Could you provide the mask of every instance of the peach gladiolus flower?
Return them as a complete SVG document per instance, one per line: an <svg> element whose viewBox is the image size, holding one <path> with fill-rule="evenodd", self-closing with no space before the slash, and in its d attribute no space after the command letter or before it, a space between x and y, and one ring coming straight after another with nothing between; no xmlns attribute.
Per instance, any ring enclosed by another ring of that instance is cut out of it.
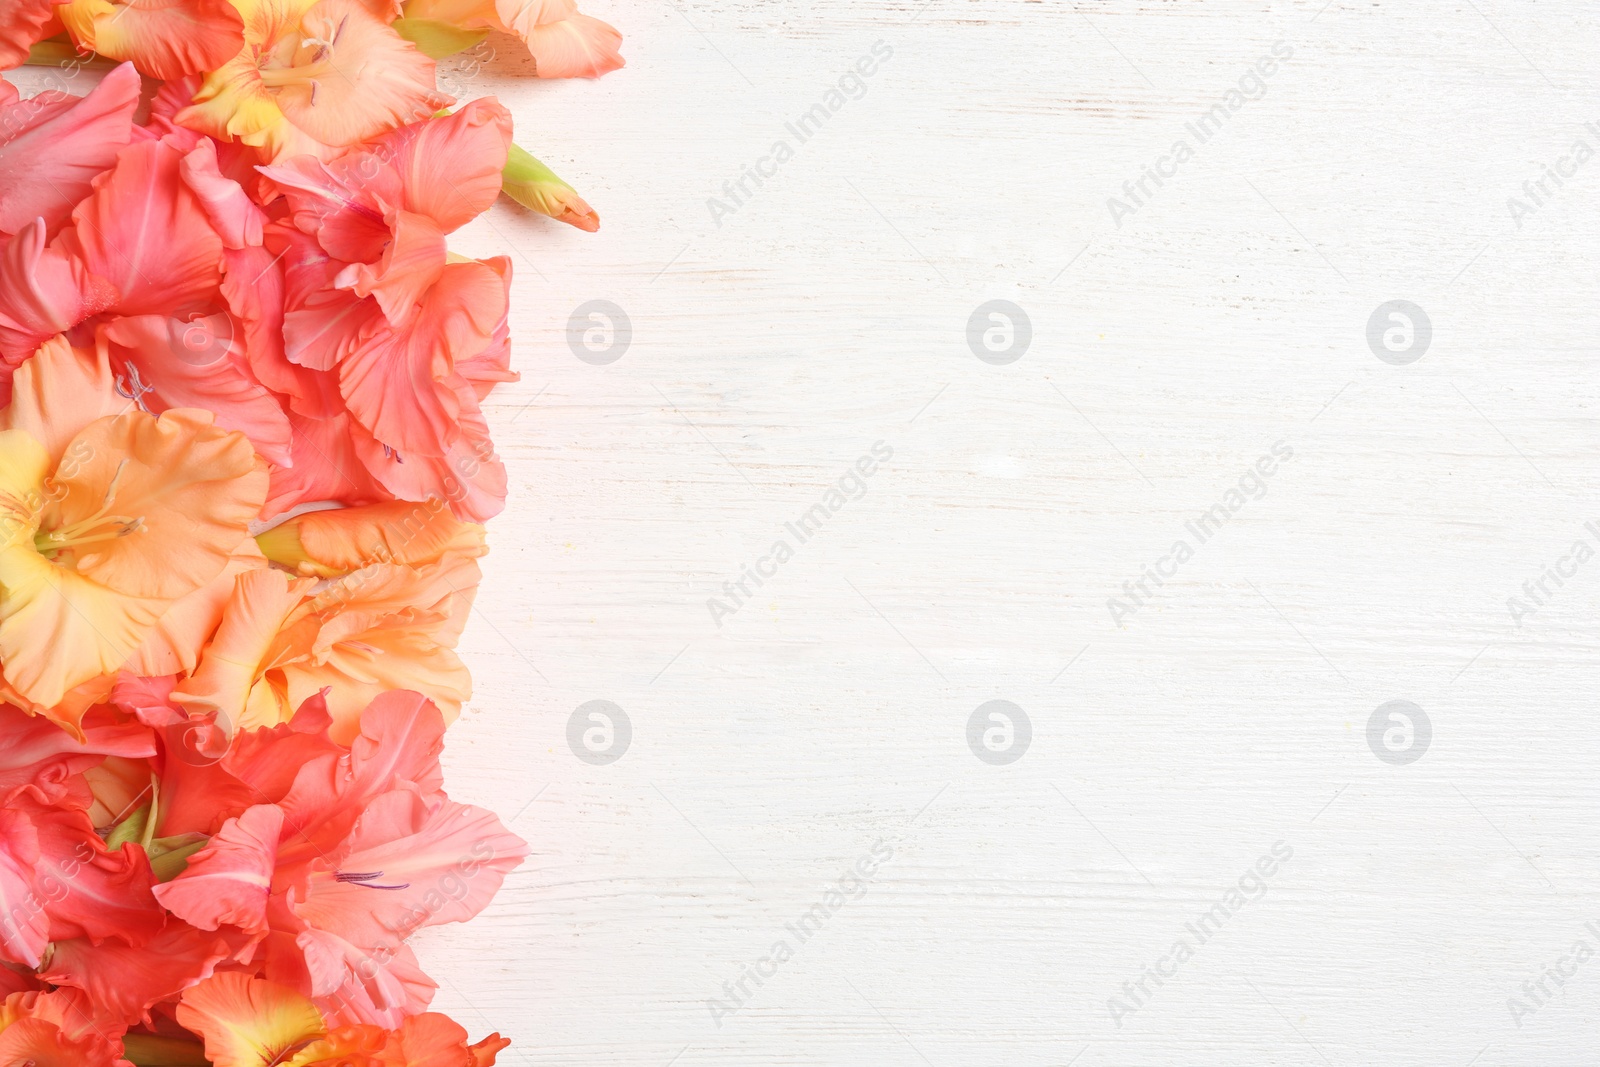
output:
<svg viewBox="0 0 1600 1067"><path fill-rule="evenodd" d="M239 139L260 149L268 161L302 153L329 156L337 148L369 139L449 105L453 100L435 89L435 63L358 0L233 0L244 19L244 48L206 75L192 105L176 114L175 122L223 140Z"/></svg>
<svg viewBox="0 0 1600 1067"><path fill-rule="evenodd" d="M363 1024L330 1030L313 1001L287 986L235 972L221 973L185 992L176 1011L179 1023L203 1037L206 1055L215 1067L332 1067L357 1063L374 1067L493 1067L497 1053L510 1043L496 1034L469 1046L467 1031L441 1014L425 1013L407 1018L396 1031Z"/></svg>
<svg viewBox="0 0 1600 1067"><path fill-rule="evenodd" d="M227 565L266 496L266 470L243 435L216 429L209 412L181 408L156 417L138 410L113 415L106 410L119 399L108 387L109 369L58 340L46 345L17 374L15 400L0 418L0 658L7 683L34 705L55 706L75 687L120 669L171 605L210 581Z"/></svg>
<svg viewBox="0 0 1600 1067"><path fill-rule="evenodd" d="M405 19L441 23L463 30L494 29L520 36L535 59L536 75L543 78L598 77L625 65L619 50L622 34L609 24L578 12L575 0L409 0L404 6Z"/></svg>
<svg viewBox="0 0 1600 1067"><path fill-rule="evenodd" d="M436 702L451 721L470 694L470 676L454 651L481 576L474 559L448 556L416 567L384 562L369 564L314 591L315 579L290 577L278 570L258 570L241 574L217 632L194 673L173 690L172 701L194 714L213 715L226 726L252 728L288 722L299 705L331 685L326 704L333 720L330 737L346 744L357 734L360 711L386 690L414 690Z"/></svg>

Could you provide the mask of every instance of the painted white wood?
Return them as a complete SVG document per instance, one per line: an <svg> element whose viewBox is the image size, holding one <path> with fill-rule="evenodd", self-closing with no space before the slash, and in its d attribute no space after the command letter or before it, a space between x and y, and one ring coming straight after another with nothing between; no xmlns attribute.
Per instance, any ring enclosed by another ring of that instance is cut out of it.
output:
<svg viewBox="0 0 1600 1067"><path fill-rule="evenodd" d="M1599 731L1594 708L1600 560L1562 562L1577 541L1600 547L1595 499L1600 161L1572 168L1575 141L1598 150L1594 9L1573 0L1444 4L756 0L587 3L626 32L629 68L595 83L534 83L503 56L451 75L468 95L495 92L516 112L520 141L590 197L605 225L591 236L503 207L455 238L458 252L515 256L518 383L495 394L488 412L513 481L464 650L478 689L446 752L451 792L498 809L536 850L482 919L417 937L444 1010L517 1039L510 1064L1326 1065L1589 1065L1595 1058L1600 961L1587 960L1537 1000L1525 992L1581 940L1600 951ZM881 440L894 456L719 627L706 607ZM1291 853L1250 900L1118 1024L1107 1007L1280 842ZM1364 337L1369 314L1393 298L1420 304L1433 324L1429 351L1406 367L1379 361ZM1020 361L994 367L968 349L967 316L993 298L1025 308L1034 340ZM610 765L583 763L567 745L568 716L589 700L613 700L632 722L631 747ZM992 698L1025 708L1034 736L1020 761L994 767L968 749L967 718ZM625 308L634 337L620 360L596 367L568 349L567 316L596 298ZM1434 737L1418 762L1391 766L1367 747L1368 716L1396 698L1424 708ZM786 130L881 41L893 53L804 145ZM1204 545L1186 529L1277 446L1294 451ZM1293 53L1205 144L1187 130L1280 43ZM1106 605L1182 539L1197 549L1119 628ZM795 155L719 225L706 205L781 139ZM1106 204L1183 138L1194 152L1118 226ZM788 929L863 857L872 877L805 942ZM707 1009L782 939L794 950L736 1012ZM1573 572L1536 605L1522 589L1559 565ZM1534 202L1523 186L1563 160L1569 175ZM1510 597L1538 609L1513 621Z"/></svg>
<svg viewBox="0 0 1600 1067"><path fill-rule="evenodd" d="M1581 940L1600 950L1596 686L1600 559L1585 564L1517 627L1506 603L1594 531L1599 161L1579 167L1517 226L1506 202L1582 141L1597 149L1594 10L1574 2L1433 4L882 2L633 4L589 5L626 30L630 67L595 84L515 82L494 62L475 84L513 106L523 142L588 195L605 220L594 237L501 210L462 243L475 253L515 249L518 384L496 395L490 416L514 483L465 645L478 692L447 753L455 791L506 813L537 851L479 923L429 933L421 953L444 981L438 1004L519 1039L512 1063L666 1065L1574 1065L1594 1063L1600 962L1587 961L1540 1007L1522 991ZM706 605L880 439L894 458L739 611L716 626ZM1106 606L1279 441L1294 451L1250 502L1119 629ZM1117 1026L1107 1006L1280 840L1294 851L1266 888ZM707 206L880 40L894 56L738 210L717 224ZM995 697L1016 702L1033 721L1032 747L1009 767L980 763L965 742L968 715ZM1408 367L1380 362L1364 339L1368 315L1392 298L1416 302L1433 322L1430 350ZM614 700L632 720L632 747L610 766L581 763L565 741L568 716L592 699ZM991 367L967 348L968 314L996 297L1025 308L1035 336L1022 360ZM625 308L634 340L617 363L592 367L568 351L566 317L591 298ZM1395 698L1423 707L1435 734L1422 760L1394 767L1367 748L1368 716ZM879 840L895 850L865 890L803 945L786 929ZM1206 144L1185 131L1278 43L1294 53ZM1182 138L1194 154L1118 228L1106 204ZM785 938L796 950L738 1011L715 1020L707 1005Z"/></svg>

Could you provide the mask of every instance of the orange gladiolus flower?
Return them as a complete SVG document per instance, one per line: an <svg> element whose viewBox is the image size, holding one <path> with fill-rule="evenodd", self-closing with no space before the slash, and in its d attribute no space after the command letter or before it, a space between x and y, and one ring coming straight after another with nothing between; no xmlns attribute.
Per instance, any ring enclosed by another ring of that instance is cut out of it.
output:
<svg viewBox="0 0 1600 1067"><path fill-rule="evenodd" d="M364 1024L329 1030L313 1001L288 987L232 971L216 975L185 992L176 1012L181 1025L203 1036L206 1056L215 1067L333 1067L340 1064L364 1067L493 1067L498 1052L510 1043L496 1034L469 1046L467 1031L443 1015L427 1012L406 1019L397 1031Z"/></svg>
<svg viewBox="0 0 1600 1067"><path fill-rule="evenodd" d="M326 704L333 719L330 735L338 743L349 743L358 732L360 711L384 691L403 689L421 693L436 703L450 722L470 695L470 676L454 651L481 575L472 558L448 556L413 568L400 563L372 563L314 590L314 578L292 578L279 570L258 570L241 574L218 629L197 670L171 693L174 702L195 714L212 714L231 727L254 728L288 722L300 704L331 685Z"/></svg>

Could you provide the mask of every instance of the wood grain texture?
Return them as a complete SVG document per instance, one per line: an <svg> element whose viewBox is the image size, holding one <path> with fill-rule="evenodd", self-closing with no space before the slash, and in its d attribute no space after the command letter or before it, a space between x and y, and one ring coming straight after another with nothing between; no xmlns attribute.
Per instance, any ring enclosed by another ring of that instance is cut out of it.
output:
<svg viewBox="0 0 1600 1067"><path fill-rule="evenodd" d="M1588 163L1516 226L1506 201L1594 132L1596 17L1581 4L1033 3L994 1L634 4L593 5L628 33L629 68L596 84L527 84L491 68L479 84L511 103L524 141L587 194L605 220L594 238L502 212L470 234L474 253L516 248L520 383L496 395L491 419L514 480L467 645L478 691L448 753L455 788L516 818L537 852L479 923L429 935L423 958L446 977L439 1004L520 1039L513 1063L662 1065L1558 1065L1594 1063L1600 962L1586 962L1545 1005L1515 1021L1506 1003L1600 923L1594 692L1600 561L1590 562L1517 627L1506 603L1561 558L1594 518L1599 163ZM854 500L719 628L705 606L879 439L895 453ZM1106 606L1280 440L1293 449L1266 488L1119 629ZM1294 849L1267 887L1118 1027L1106 1006L1279 840ZM894 56L738 210L717 224L706 206L880 40ZM980 763L964 740L971 711L994 697L1017 702L1033 721L1032 747L1010 767ZM590 699L615 700L632 719L631 749L607 767L583 764L566 745L567 717ZM635 334L622 360L595 368L568 352L566 316L597 297L624 307ZM1421 304L1435 331L1424 359L1392 367L1367 348L1367 316L1391 298ZM1027 310L1035 340L1019 362L987 366L966 345L967 316L997 297ZM1435 733L1424 759L1391 767L1367 748L1367 717L1392 698L1424 707ZM786 928L879 839L895 849L865 890L801 945ZM1281 40L1294 53L1204 145L1185 131ZM1119 228L1105 203L1183 137L1194 155ZM796 948L740 1010L715 1020L707 1005L784 938Z"/></svg>
<svg viewBox="0 0 1600 1067"><path fill-rule="evenodd" d="M592 237L503 206L453 240L457 252L514 256L518 383L495 393L488 414L513 482L464 649L477 691L445 754L452 794L497 809L536 851L479 921L417 937L442 1010L516 1038L509 1064L728 1065L1588 1065L1596 1062L1600 961L1585 961L1541 1007L1514 1020L1506 1002L1600 924L1596 685L1600 558L1583 565L1517 626L1506 605L1585 538L1595 503L1600 161L1579 167L1518 225L1506 203L1582 140L1599 150L1593 7L1491 0L1439 4L846 0L589 0L584 8L624 29L629 67L596 83L534 83L504 57L450 74L467 94L496 93L516 112L519 140L580 189L605 220ZM879 440L894 457L734 615L715 622L706 606ZM1106 607L1280 441L1293 450L1253 499L1119 627ZM1118 1026L1107 1006L1280 840L1294 851L1253 899ZM706 207L881 40L894 55L721 225ZM1008 367L981 363L967 346L967 317L990 299L1014 300L1032 320L1032 347ZM1368 350L1367 317L1392 298L1423 306L1434 332L1423 359L1392 367ZM972 710L999 697L1027 710L1033 742L1011 766L981 763L965 740ZM611 765L583 763L567 745L568 716L593 699L616 701L632 723L631 748ZM613 365L580 362L566 341L568 315L595 298L626 309L634 340ZM1394 698L1416 702L1434 727L1423 759L1393 767L1368 750L1368 716ZM894 855L803 944L787 929L881 841ZM1205 144L1185 132L1280 41L1294 52ZM1106 203L1185 137L1194 154L1119 227ZM714 1019L708 1005L783 938L795 949L739 1011Z"/></svg>

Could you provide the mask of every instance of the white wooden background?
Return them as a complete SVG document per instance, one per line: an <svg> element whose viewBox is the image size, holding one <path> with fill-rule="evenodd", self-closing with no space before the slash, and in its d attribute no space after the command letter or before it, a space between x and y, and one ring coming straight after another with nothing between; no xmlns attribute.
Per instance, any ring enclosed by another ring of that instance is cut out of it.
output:
<svg viewBox="0 0 1600 1067"><path fill-rule="evenodd" d="M470 88L500 94L516 112L520 139L587 194L605 221L593 237L504 209L460 243L471 253L515 250L518 384L496 395L490 416L513 481L465 648L478 691L447 753L454 792L500 810L536 851L479 923L429 932L420 952L442 981L439 1006L518 1039L512 1065L1152 1065L1593 1065L1600 1053L1600 960L1584 963L1559 994L1516 1021L1506 1003L1600 924L1600 723L1595 716L1600 560L1590 562L1519 628L1506 607L1595 521L1600 162L1589 162L1517 227L1506 203L1581 140L1600 148L1596 10L1577 1L1045 3L1010 0L591 0L587 7L626 31L629 67L596 83L531 83L496 61ZM705 605L879 439L895 453L854 500L719 629ZM1120 630L1105 605L1280 440L1295 452L1251 503ZM1268 887L1118 1028L1106 1006L1279 840L1294 850ZM1120 229L1105 207L1280 40L1294 57ZM749 202L717 226L706 206L880 40L894 56ZM880 838L895 857L733 1015L707 1008ZM1409 367L1380 362L1364 338L1368 315L1391 298L1415 301L1433 322L1432 347ZM976 360L965 339L970 312L996 297L1024 307L1035 332L1025 357L1005 367ZM1394 698L1416 702L1434 724L1430 750L1410 766L1382 763L1365 741L1372 710ZM967 717L996 697L1024 707L1035 735L1021 761L991 767L967 748ZM592 298L625 308L634 338L620 361L595 367L568 350L567 316ZM609 766L580 762L565 737L575 707L613 700L632 721L632 746Z"/></svg>
<svg viewBox="0 0 1600 1067"><path fill-rule="evenodd" d="M514 255L518 384L496 393L488 412L513 485L463 648L478 689L446 752L451 792L498 810L535 850L481 920L418 937L442 1010L517 1039L507 1064L728 1065L1593 1065L1600 1049L1600 961L1585 961L1548 1002L1515 1020L1506 1003L1600 925L1600 724L1595 717L1600 561L1589 561L1519 627L1506 606L1600 520L1595 494L1600 162L1587 162L1518 227L1506 204L1581 140L1599 149L1595 9L1575 1L1047 3L1012 0L587 0L626 33L629 67L598 82L535 83L504 56L448 74L467 95L496 92L517 114L519 139L590 197L605 225L589 236L505 206L455 239L459 252ZM716 625L705 606L880 439L894 457L740 612ZM1253 500L1120 629L1106 606L1280 440L1294 450ZM1106 1007L1280 840L1294 851L1268 886L1118 1027ZM743 207L717 225L706 205L881 40L894 55ZM1006 367L980 362L967 346L967 316L989 299L1014 300L1032 319L1032 347ZM1380 362L1364 337L1371 311L1392 298L1416 302L1433 322L1430 350L1408 367ZM997 697L1025 708L1034 738L1015 764L982 763L965 741L972 710ZM599 298L626 309L634 339L610 366L575 359L565 333L572 309ZM1391 766L1367 747L1367 717L1394 698L1423 707L1434 729L1423 759ZM616 763L581 762L566 741L573 709L600 698L625 709L633 741ZM881 840L894 857L804 945L785 930ZM1294 54L1204 146L1184 131L1281 40ZM1144 207L1115 227L1105 202L1182 137L1196 152ZM738 1011L716 1020L706 1006L784 938L797 949Z"/></svg>

